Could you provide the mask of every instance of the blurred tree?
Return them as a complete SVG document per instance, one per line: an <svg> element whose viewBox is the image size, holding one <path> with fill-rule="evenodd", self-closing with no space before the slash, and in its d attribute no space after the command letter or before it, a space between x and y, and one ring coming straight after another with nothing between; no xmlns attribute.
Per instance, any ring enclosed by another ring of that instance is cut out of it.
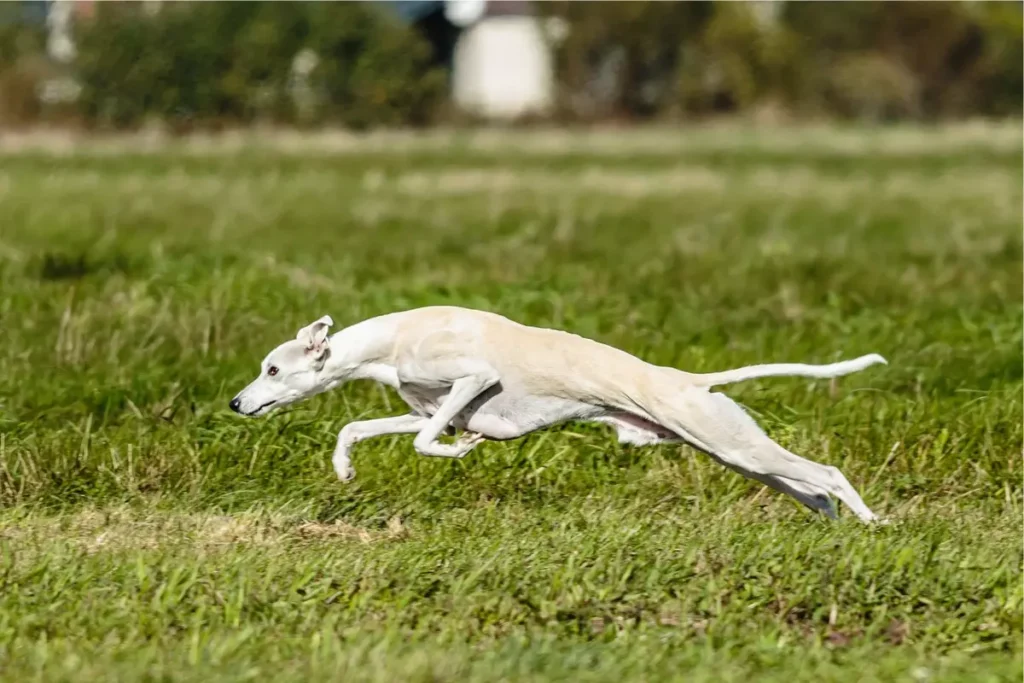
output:
<svg viewBox="0 0 1024 683"><path fill-rule="evenodd" d="M421 37L373 4L362 3L169 2L157 13L146 12L138 3L102 3L94 20L80 27L78 73L83 83L82 110L89 121L116 126L136 125L149 115L182 126L198 121L296 120L291 85L295 57L307 49L318 57L310 77L315 93L313 119L336 120L352 125L420 123L429 120L444 94L443 75L430 67L429 48Z"/></svg>
<svg viewBox="0 0 1024 683"><path fill-rule="evenodd" d="M565 30L552 37L561 115L580 119L681 117L764 110L881 120L1022 114L1024 4L1016 1L975 3L923 2L778 2L770 4L615 1L598 3L557 0L535 5L543 19L557 18ZM76 105L85 121L106 126L136 126L150 117L180 128L262 120L311 124L334 122L355 127L426 124L436 119L448 101L445 57L456 35L439 2L422 2L423 13L405 21L386 3L259 2L163 2L155 13L150 2L98 2L94 16L76 26L77 58L72 67L83 89ZM48 115L40 94L54 71L45 54L45 23L25 20L22 3L0 3L0 120L29 122ZM440 17L451 31L428 27L430 17Z"/></svg>

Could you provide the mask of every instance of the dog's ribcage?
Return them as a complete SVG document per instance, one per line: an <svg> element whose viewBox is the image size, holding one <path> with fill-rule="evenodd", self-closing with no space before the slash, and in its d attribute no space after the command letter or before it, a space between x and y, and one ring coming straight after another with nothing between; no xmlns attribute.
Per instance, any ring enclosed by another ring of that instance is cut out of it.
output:
<svg viewBox="0 0 1024 683"><path fill-rule="evenodd" d="M513 439L540 428L572 420L587 420L605 415L608 411L603 408L564 398L527 395L500 383L478 395L452 422L453 427L479 433L491 440ZM446 399L450 388L430 388L409 384L401 384L398 389L400 395L416 413L431 416Z"/></svg>

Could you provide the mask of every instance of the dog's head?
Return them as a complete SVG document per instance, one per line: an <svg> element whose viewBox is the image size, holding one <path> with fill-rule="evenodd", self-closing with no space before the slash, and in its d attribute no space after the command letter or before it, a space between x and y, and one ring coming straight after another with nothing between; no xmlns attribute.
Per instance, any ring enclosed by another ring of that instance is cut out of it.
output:
<svg viewBox="0 0 1024 683"><path fill-rule="evenodd" d="M245 416L255 417L264 415L277 408L291 404L321 392L324 388L320 373L330 353L330 342L327 331L333 322L330 316L326 316L299 330L295 339L282 344L269 353L262 363L260 375L232 399L228 406L235 412Z"/></svg>

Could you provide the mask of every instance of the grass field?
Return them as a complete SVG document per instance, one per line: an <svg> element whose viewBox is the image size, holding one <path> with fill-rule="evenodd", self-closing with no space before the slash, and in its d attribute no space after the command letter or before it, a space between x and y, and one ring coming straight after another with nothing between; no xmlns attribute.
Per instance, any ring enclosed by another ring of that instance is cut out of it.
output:
<svg viewBox="0 0 1024 683"><path fill-rule="evenodd" d="M57 142L0 145L0 676L6 680L341 681L1009 681L1022 679L1022 173L1020 128L1015 124L988 128L677 132L329 137L231 144L103 141L77 149ZM622 448L608 429L573 425L478 449L461 462L418 457L408 437L387 437L357 446L355 483L339 484L329 463L338 429L351 420L402 412L397 396L371 384L354 384L270 418L244 421L227 411L227 399L254 377L264 353L325 313L342 325L388 311L441 302L490 309L523 322L560 327L619 346L655 363L703 372L768 361L826 362L876 351L891 362L835 383L776 378L727 388L777 440L795 452L840 467L874 510L895 520L888 528L861 527L845 509L834 524L682 447Z"/></svg>

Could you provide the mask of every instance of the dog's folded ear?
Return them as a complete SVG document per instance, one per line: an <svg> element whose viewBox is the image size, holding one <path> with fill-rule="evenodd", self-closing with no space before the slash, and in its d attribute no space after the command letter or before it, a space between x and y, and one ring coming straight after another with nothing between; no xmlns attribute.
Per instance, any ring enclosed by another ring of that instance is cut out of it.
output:
<svg viewBox="0 0 1024 683"><path fill-rule="evenodd" d="M296 338L305 345L307 352L317 358L323 357L328 347L328 333L329 327L333 325L333 319L326 315L298 331Z"/></svg>

